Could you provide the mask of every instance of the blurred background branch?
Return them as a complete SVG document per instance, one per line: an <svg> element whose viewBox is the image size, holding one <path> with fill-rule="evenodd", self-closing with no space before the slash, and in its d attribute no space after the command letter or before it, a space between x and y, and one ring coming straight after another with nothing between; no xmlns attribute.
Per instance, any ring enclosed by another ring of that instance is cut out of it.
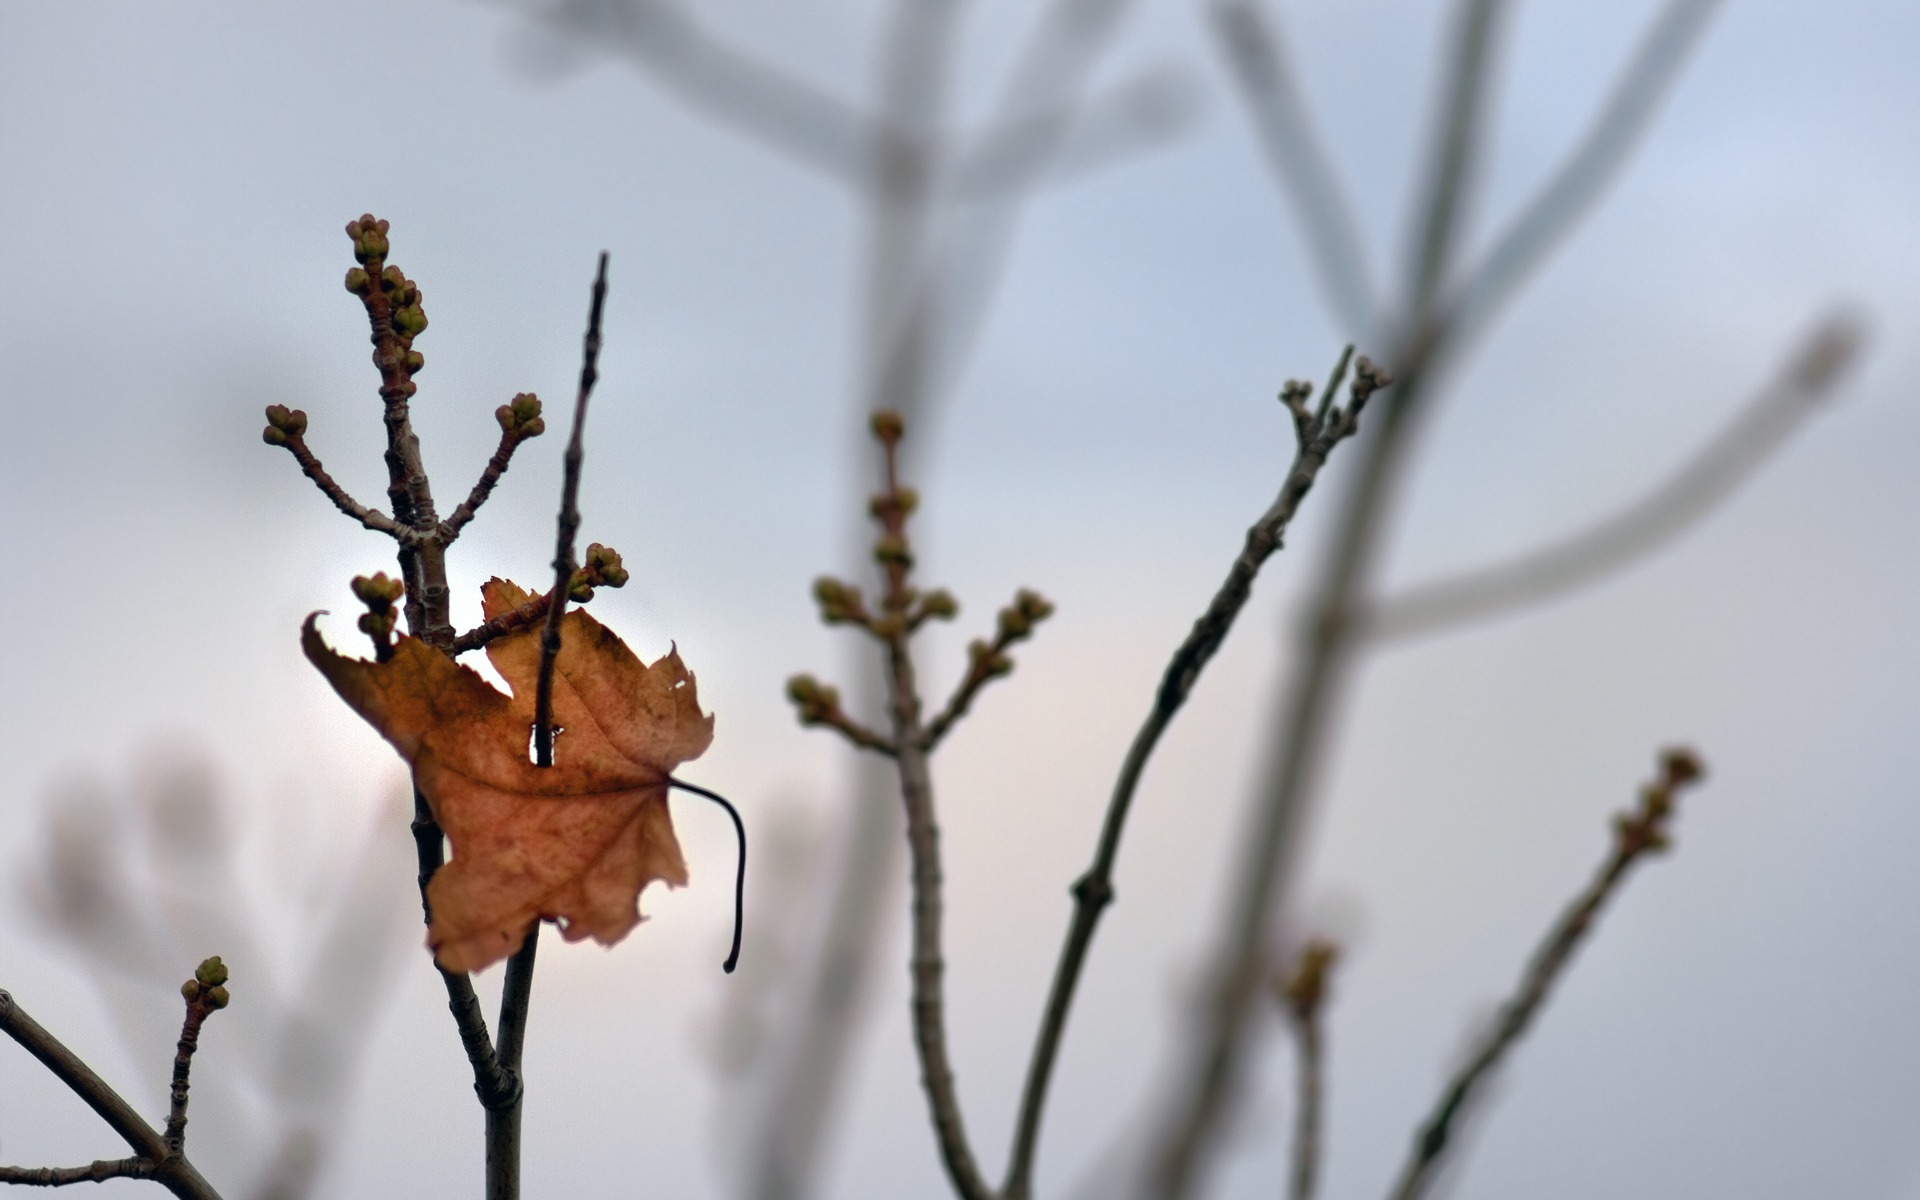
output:
<svg viewBox="0 0 1920 1200"><path fill-rule="evenodd" d="M330 1154L338 1149L348 1103L376 1021L392 991L401 953L412 944L403 802L397 795L338 868L314 883L297 927L289 928L269 897L249 875L264 868L278 890L288 881L280 861L291 848L243 837L236 806L219 789L212 767L190 758L149 762L129 786L83 783L51 798L45 806L44 842L22 864L27 909L97 985L120 1035L154 1092L163 1087L170 1061L153 1052L174 1040L182 964L199 960L215 948L246 984L244 1000L221 1015L222 1037L241 1053L194 1079L195 1160L227 1185L229 1200L297 1200L309 1196ZM293 839L305 850L311 837Z"/></svg>

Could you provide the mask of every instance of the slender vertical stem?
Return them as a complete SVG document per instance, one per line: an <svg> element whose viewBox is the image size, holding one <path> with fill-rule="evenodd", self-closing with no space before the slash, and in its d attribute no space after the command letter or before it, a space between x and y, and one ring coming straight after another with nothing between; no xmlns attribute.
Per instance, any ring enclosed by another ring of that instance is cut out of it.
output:
<svg viewBox="0 0 1920 1200"><path fill-rule="evenodd" d="M562 644L561 624L576 566L575 547L579 525L578 492L583 463L583 427L589 399L597 380L597 361L602 342L601 329L607 285L608 254L599 255L583 349L583 362L569 440L564 457L564 476L554 563L555 581L549 600L541 638L542 655L538 674L534 728L536 766L549 769L553 764L552 690L556 660ZM488 1107L486 1120L487 1200L517 1200L519 1194L521 1121L524 1089L521 1067L539 933L537 920L506 966L495 1056L500 1070L515 1082L507 1102Z"/></svg>

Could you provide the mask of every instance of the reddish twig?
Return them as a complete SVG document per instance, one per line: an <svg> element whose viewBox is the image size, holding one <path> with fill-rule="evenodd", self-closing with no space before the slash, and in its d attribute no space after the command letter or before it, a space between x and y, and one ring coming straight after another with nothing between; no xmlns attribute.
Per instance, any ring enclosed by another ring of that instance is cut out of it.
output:
<svg viewBox="0 0 1920 1200"><path fill-rule="evenodd" d="M268 422L262 438L269 445L282 446L290 452L304 473L340 511L366 528L400 539L404 532L387 513L362 505L328 474L303 440L308 418L302 410L272 404L264 411Z"/></svg>
<svg viewBox="0 0 1920 1200"><path fill-rule="evenodd" d="M540 435L545 429L539 398L531 393L520 393L511 402L496 409L495 416L502 429L501 439L495 452L468 496L436 530L436 536L443 546L451 544L488 498L500 478L507 470L514 452L523 442Z"/></svg>
<svg viewBox="0 0 1920 1200"><path fill-rule="evenodd" d="M176 1157L184 1154L184 1148L191 1063L196 1050L201 1026L211 1013L225 1007L229 999L226 983L230 975L219 957L215 956L204 961L196 971L195 978L183 984L182 993L186 1006L172 1073L170 1093L170 1110L163 1137L170 1153Z"/></svg>
<svg viewBox="0 0 1920 1200"><path fill-rule="evenodd" d="M1702 779L1704 769L1699 759L1687 749L1670 749L1662 753L1659 777L1643 788L1638 809L1615 815L1613 848L1593 880L1560 917L1531 958L1517 990L1460 1071L1452 1079L1416 1137L1413 1151L1392 1194L1394 1200L1417 1200L1429 1187L1448 1147L1452 1129L1468 1107L1477 1088L1530 1026L1607 901L1617 892L1629 869L1644 856L1666 850L1671 842L1669 824L1679 792Z"/></svg>
<svg viewBox="0 0 1920 1200"><path fill-rule="evenodd" d="M516 608L489 620L477 627L457 637L450 646L451 652L456 655L481 648L500 637L527 629L545 620L551 598L550 593L537 593Z"/></svg>

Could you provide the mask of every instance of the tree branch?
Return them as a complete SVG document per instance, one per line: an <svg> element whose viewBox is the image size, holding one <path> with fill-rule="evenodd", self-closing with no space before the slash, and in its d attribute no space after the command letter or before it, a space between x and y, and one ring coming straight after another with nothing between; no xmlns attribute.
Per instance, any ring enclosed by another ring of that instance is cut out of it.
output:
<svg viewBox="0 0 1920 1200"><path fill-rule="evenodd" d="M1783 372L1673 474L1643 496L1580 532L1502 563L1421 585L1376 603L1360 617L1365 635L1377 641L1397 640L1481 620L1556 597L1624 569L1661 549L1708 516L1797 433L1857 357L1863 332L1853 318L1839 314L1825 319L1808 337Z"/></svg>
<svg viewBox="0 0 1920 1200"><path fill-rule="evenodd" d="M1492 72L1492 43L1510 0L1458 0L1446 85L1447 100L1432 144L1434 152L1417 212L1424 215L1409 278L1409 317L1413 326L1401 336L1420 338L1444 287L1458 249L1466 205L1487 125L1485 99Z"/></svg>
<svg viewBox="0 0 1920 1200"><path fill-rule="evenodd" d="M1354 338L1378 337L1381 316L1363 246L1353 221L1352 206L1331 160L1327 156L1287 58L1278 24L1255 0L1222 0L1209 8L1216 39L1253 122L1257 136L1299 220L1325 301Z"/></svg>
<svg viewBox="0 0 1920 1200"><path fill-rule="evenodd" d="M1151 755L1251 596L1254 580L1265 561L1281 548L1284 533L1335 446L1358 431L1358 415L1374 392L1392 380L1363 357L1358 363L1346 406L1336 407L1332 402L1345 377L1354 348L1348 346L1329 380L1316 411L1306 408L1312 385L1290 382L1281 395L1294 420L1298 443L1294 460L1274 501L1247 533L1245 543L1218 592L1169 661L1151 709L1128 750L1112 794L1091 865L1071 889L1074 909L1030 1062L1004 1191L1009 1200L1024 1200L1028 1196L1047 1091L1082 970L1101 915L1114 898L1112 876L1122 834L1142 774Z"/></svg>
<svg viewBox="0 0 1920 1200"><path fill-rule="evenodd" d="M155 1179L184 1200L221 1200L218 1193L183 1156L174 1153L163 1137L83 1061L16 1004L10 993L0 989L0 1029L17 1042L102 1118L150 1167L150 1173L141 1177ZM0 1178L0 1182L36 1183L33 1179ZM8 1167L5 1171L35 1173L38 1169ZM45 1185L83 1181L60 1178ZM90 1171L101 1165L97 1163L90 1167L71 1170ZM57 1175L68 1169L47 1168Z"/></svg>
<svg viewBox="0 0 1920 1200"><path fill-rule="evenodd" d="M1667 0L1585 136L1552 177L1504 231L1465 285L1455 318L1461 338L1471 338L1592 205L1621 168L1677 80L1689 54L1717 8L1720 0Z"/></svg>
<svg viewBox="0 0 1920 1200"><path fill-rule="evenodd" d="M126 1158L115 1160L98 1160L86 1166L67 1168L32 1168L0 1166L0 1184L53 1187L90 1182L103 1182L114 1178L151 1179L155 1177L155 1163L143 1158Z"/></svg>
<svg viewBox="0 0 1920 1200"><path fill-rule="evenodd" d="M610 41L678 98L804 163L860 189L871 188L878 172L873 145L881 122L822 89L724 42L682 6L669 0L563 0L540 11L537 19L597 46Z"/></svg>
<svg viewBox="0 0 1920 1200"><path fill-rule="evenodd" d="M274 405L265 410L269 423L264 432L265 443L285 447L293 456L305 474L340 511L368 529L397 538L403 538L403 532L391 516L359 503L328 474L303 440L308 418L303 411Z"/></svg>
<svg viewBox="0 0 1920 1200"><path fill-rule="evenodd" d="M976 640L969 646L969 667L946 706L922 731L923 747L929 751L935 748L957 721L964 717L980 691L991 681L1011 673L1014 664L1006 653L1012 646L1030 637L1034 625L1052 615L1053 607L1045 598L1030 590L1020 589L1013 603L999 613L996 633L992 641Z"/></svg>
<svg viewBox="0 0 1920 1200"><path fill-rule="evenodd" d="M538 398L530 393L521 393L509 404L500 406L495 415L502 428L502 435L498 446L469 495L437 529L437 536L442 547L451 544L488 498L498 481L508 468L512 457L519 445L545 431Z"/></svg>
<svg viewBox="0 0 1920 1200"><path fill-rule="evenodd" d="M1640 858L1669 848L1669 823L1679 792L1700 780L1704 769L1691 751L1670 748L1662 754L1660 776L1644 787L1637 810L1615 816L1614 847L1593 880L1560 917L1528 963L1518 989L1461 1070L1451 1080L1415 1140L1414 1150L1392 1194L1394 1200L1415 1200L1426 1192L1447 1150L1451 1129L1470 1103L1476 1089L1529 1027L1609 899L1617 892L1628 871Z"/></svg>

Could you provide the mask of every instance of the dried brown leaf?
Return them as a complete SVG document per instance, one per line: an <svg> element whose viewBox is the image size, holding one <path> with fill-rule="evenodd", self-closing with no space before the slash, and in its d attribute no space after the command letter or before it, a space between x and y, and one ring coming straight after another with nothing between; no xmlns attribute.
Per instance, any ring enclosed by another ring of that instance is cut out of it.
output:
<svg viewBox="0 0 1920 1200"><path fill-rule="evenodd" d="M703 753L711 741L713 719L699 710L694 679L674 650L649 666L590 615L577 609L564 615L553 688L554 765L539 769L529 755L540 647L537 628L500 637L487 646L487 656L513 691L505 696L475 672L414 638L401 637L387 663L346 658L328 648L309 616L303 631L303 649L340 695L402 754L451 844L452 856L427 889L432 918L428 939L441 966L453 971L474 971L513 954L538 918L555 920L566 939L615 944L639 922L639 893L656 879L681 887L689 878L670 820L666 797L672 768ZM482 588L487 617L509 612L530 597L514 584L494 578Z"/></svg>

